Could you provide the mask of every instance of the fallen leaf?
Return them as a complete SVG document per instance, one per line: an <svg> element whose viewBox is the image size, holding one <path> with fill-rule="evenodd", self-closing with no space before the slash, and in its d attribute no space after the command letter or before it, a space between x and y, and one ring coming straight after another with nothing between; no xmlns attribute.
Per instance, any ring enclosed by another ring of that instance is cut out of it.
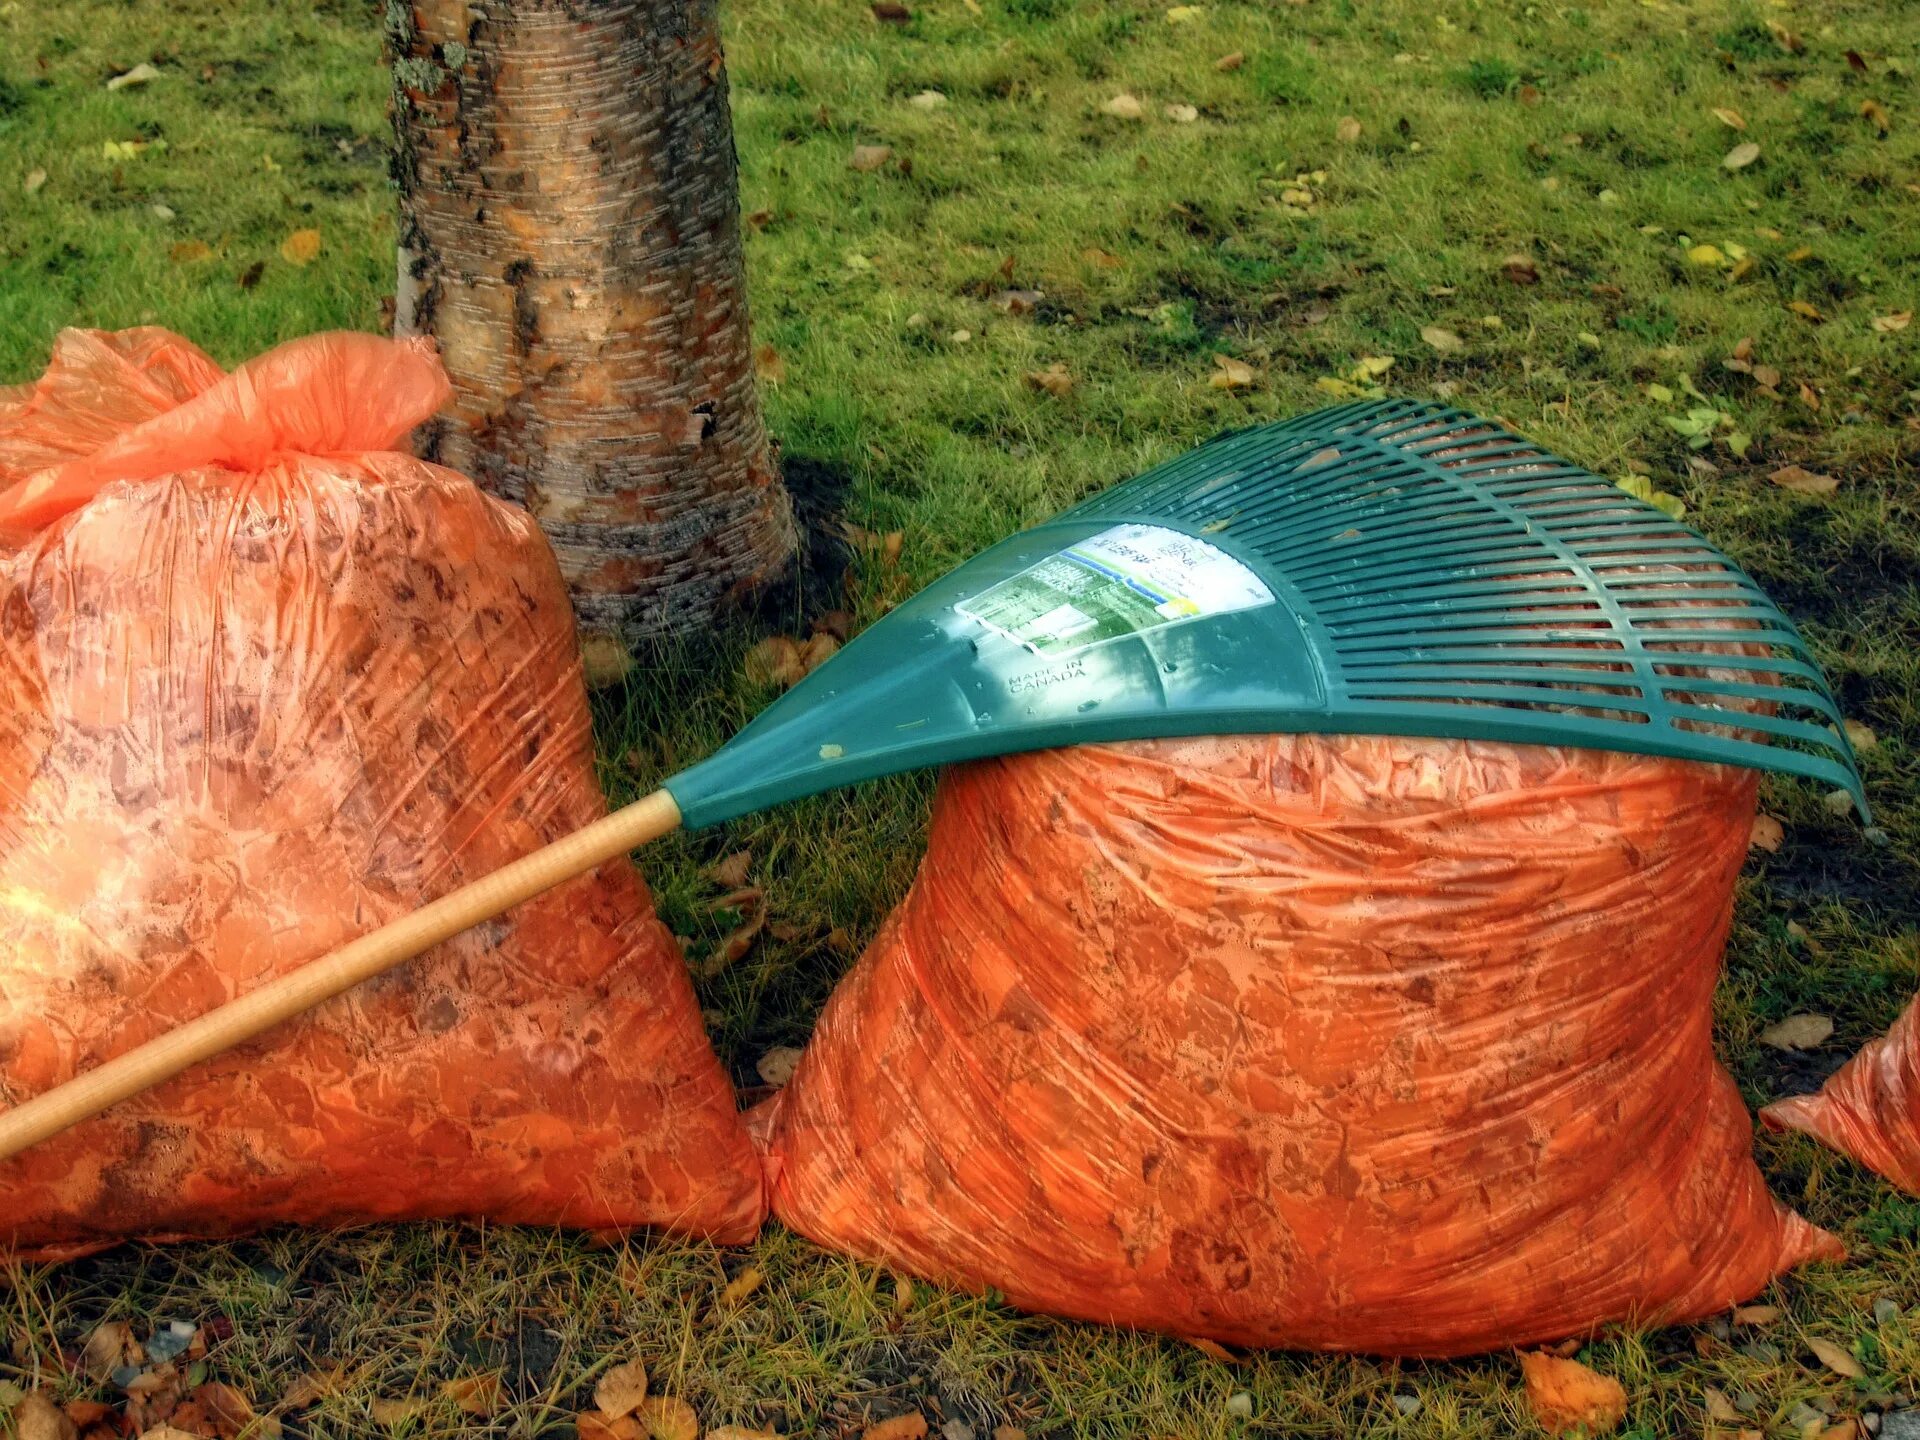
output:
<svg viewBox="0 0 1920 1440"><path fill-rule="evenodd" d="M770 210L762 209L748 214L745 218L748 224L757 230L765 229L774 219L774 213Z"/></svg>
<svg viewBox="0 0 1920 1440"><path fill-rule="evenodd" d="M1336 139L1343 143L1355 143L1361 139L1363 132L1362 123L1353 115L1347 115L1340 118L1336 125L1335 133Z"/></svg>
<svg viewBox="0 0 1920 1440"><path fill-rule="evenodd" d="M928 1426L923 1414L917 1411L880 1422L867 1428L862 1435L862 1440L922 1440L928 1433Z"/></svg>
<svg viewBox="0 0 1920 1440"><path fill-rule="evenodd" d="M1204 7L1193 5L1180 5L1166 9L1165 16L1168 23L1177 25L1191 23L1199 19L1204 13Z"/></svg>
<svg viewBox="0 0 1920 1440"><path fill-rule="evenodd" d="M37 167L27 172L23 181L23 192L31 196L44 186L48 178L48 172L43 168Z"/></svg>
<svg viewBox="0 0 1920 1440"><path fill-rule="evenodd" d="M733 1277L720 1293L719 1302L722 1306L732 1306L741 1302L761 1287L765 1280L764 1272L757 1266L749 1265Z"/></svg>
<svg viewBox="0 0 1920 1440"><path fill-rule="evenodd" d="M1424 342L1437 352L1443 354L1456 353L1464 349L1464 342L1458 334L1449 329L1437 326L1429 326L1421 328L1420 335Z"/></svg>
<svg viewBox="0 0 1920 1440"><path fill-rule="evenodd" d="M1774 471L1769 477L1773 484L1796 493L1815 496L1830 495L1838 489L1839 482L1836 477L1810 471L1796 464L1784 466Z"/></svg>
<svg viewBox="0 0 1920 1440"><path fill-rule="evenodd" d="M1877 734L1872 728L1857 720L1850 719L1843 721L1843 727L1850 743L1856 752L1863 752L1877 746Z"/></svg>
<svg viewBox="0 0 1920 1440"><path fill-rule="evenodd" d="M1531 286L1538 283L1539 276L1536 264L1530 257L1520 252L1509 255L1501 262L1507 279L1514 284Z"/></svg>
<svg viewBox="0 0 1920 1440"><path fill-rule="evenodd" d="M1188 1337L1188 1343L1202 1353L1223 1364L1236 1365L1242 1363L1242 1357L1235 1355L1219 1343L1204 1337Z"/></svg>
<svg viewBox="0 0 1920 1440"><path fill-rule="evenodd" d="M1705 267L1718 267L1727 264L1727 258L1724 252L1714 245L1703 243L1692 246L1687 252L1687 257L1691 263Z"/></svg>
<svg viewBox="0 0 1920 1440"><path fill-rule="evenodd" d="M199 240L185 240L173 244L169 249L169 257L174 264L189 264L203 262L213 258L214 253L211 247Z"/></svg>
<svg viewBox="0 0 1920 1440"><path fill-rule="evenodd" d="M636 1358L615 1366L602 1375L595 1387L594 1400L599 1411L610 1419L616 1420L633 1412L646 1397L648 1386L647 1375L643 1361Z"/></svg>
<svg viewBox="0 0 1920 1440"><path fill-rule="evenodd" d="M613 1419L599 1412L584 1412L577 1415L575 1421L578 1440L646 1440L644 1432L632 1414Z"/></svg>
<svg viewBox="0 0 1920 1440"><path fill-rule="evenodd" d="M753 647L745 658L744 667L747 678L758 686L776 685L784 688L796 684L805 677L806 671L799 646L790 637L776 636L764 640Z"/></svg>
<svg viewBox="0 0 1920 1440"><path fill-rule="evenodd" d="M948 103L947 97L938 90L928 89L915 94L906 102L912 107L924 110L931 110L943 107Z"/></svg>
<svg viewBox="0 0 1920 1440"><path fill-rule="evenodd" d="M1118 118L1129 120L1141 120L1144 116L1144 107L1139 98L1130 93L1123 92L1106 101L1101 108L1105 114Z"/></svg>
<svg viewBox="0 0 1920 1440"><path fill-rule="evenodd" d="M1570 1359L1560 1358L1541 1352L1523 1352L1520 1356L1528 1401L1543 1429L1553 1436L1580 1427L1595 1435L1613 1432L1625 1416L1627 1397L1620 1383Z"/></svg>
<svg viewBox="0 0 1920 1440"><path fill-rule="evenodd" d="M1746 131L1747 123L1738 110L1725 107L1715 107L1711 113L1725 125L1737 131Z"/></svg>
<svg viewBox="0 0 1920 1440"><path fill-rule="evenodd" d="M27 1393L13 1408L11 1415L14 1440L76 1440L77 1430L75 1425L44 1391L36 1389Z"/></svg>
<svg viewBox="0 0 1920 1440"><path fill-rule="evenodd" d="M1868 99L1863 101L1859 108L1859 115L1873 124L1880 135L1884 136L1890 133L1891 124L1888 112L1876 100Z"/></svg>
<svg viewBox="0 0 1920 1440"><path fill-rule="evenodd" d="M94 1425L109 1422L114 1414L114 1407L103 1402L87 1400L77 1400L66 1403L62 1408L63 1412L83 1432ZM11 1395L0 1395L0 1409L10 1408L23 1396L16 1385Z"/></svg>
<svg viewBox="0 0 1920 1440"><path fill-rule="evenodd" d="M424 1409L423 1402L415 1398L395 1399L381 1397L373 1399L369 1405L370 1414L375 1423L389 1429L399 1428L418 1417Z"/></svg>
<svg viewBox="0 0 1920 1440"><path fill-rule="evenodd" d="M1045 295L1039 290L1011 289L1001 290L990 302L994 307L1010 315L1021 316L1032 314Z"/></svg>
<svg viewBox="0 0 1920 1440"><path fill-rule="evenodd" d="M912 1278L902 1275L895 1275L894 1280L895 1312L904 1314L912 1310L915 1299L915 1290Z"/></svg>
<svg viewBox="0 0 1920 1440"><path fill-rule="evenodd" d="M1804 47L1801 37L1778 21L1767 20L1767 27L1783 50L1789 53L1800 53Z"/></svg>
<svg viewBox="0 0 1920 1440"><path fill-rule="evenodd" d="M1907 310L1873 317L1870 323L1872 330L1878 333L1896 333L1907 329L1913 318L1913 311Z"/></svg>
<svg viewBox="0 0 1920 1440"><path fill-rule="evenodd" d="M160 77L162 72L151 63L141 62L130 69L109 79L104 87L109 91L116 91L127 88L143 86Z"/></svg>
<svg viewBox="0 0 1920 1440"><path fill-rule="evenodd" d="M1784 841L1785 831L1782 822L1770 814L1761 811L1755 815L1750 828L1750 848L1756 848L1769 853L1778 853Z"/></svg>
<svg viewBox="0 0 1920 1440"><path fill-rule="evenodd" d="M848 165L857 172L869 173L883 167L892 156L891 146L881 145L855 145Z"/></svg>
<svg viewBox="0 0 1920 1440"><path fill-rule="evenodd" d="M296 1410L308 1408L322 1400L342 1393L346 1379L344 1370L338 1366L326 1370L309 1372L297 1377L281 1396L278 1407L283 1410Z"/></svg>
<svg viewBox="0 0 1920 1440"><path fill-rule="evenodd" d="M207 1382L193 1389L191 1400L201 1409L219 1440L237 1440L243 1433L261 1437L270 1426L275 1434L278 1430L278 1422L259 1419L249 1398L234 1387L218 1382Z"/></svg>
<svg viewBox="0 0 1920 1440"><path fill-rule="evenodd" d="M1711 1420L1721 1423L1737 1423L1740 1418L1740 1413L1724 1393L1715 1387L1708 1385L1702 1390L1706 1413Z"/></svg>
<svg viewBox="0 0 1920 1440"><path fill-rule="evenodd" d="M104 1381L123 1366L139 1367L144 1364L144 1353L129 1324L123 1321L106 1321L97 1326L88 1335L81 1349L80 1366L91 1379Z"/></svg>
<svg viewBox="0 0 1920 1440"><path fill-rule="evenodd" d="M771 1049L764 1053L756 1064L756 1072L764 1083L777 1088L786 1085L792 1077L804 1053L800 1047L780 1046Z"/></svg>
<svg viewBox="0 0 1920 1440"><path fill-rule="evenodd" d="M318 257L322 247L322 236L318 229L302 229L290 233L280 246L280 254L288 263L298 266L305 266Z"/></svg>
<svg viewBox="0 0 1920 1440"><path fill-rule="evenodd" d="M1847 790L1837 788L1823 795L1821 802L1823 807L1831 814L1844 817L1853 809L1853 799Z"/></svg>
<svg viewBox="0 0 1920 1440"><path fill-rule="evenodd" d="M907 6L896 0L875 0L870 9L875 20L882 23L895 24L906 24L913 18Z"/></svg>
<svg viewBox="0 0 1920 1440"><path fill-rule="evenodd" d="M1858 73L1867 73L1868 67L1866 60L1857 50L1849 49L1844 54L1849 67Z"/></svg>
<svg viewBox="0 0 1920 1440"><path fill-rule="evenodd" d="M682 1398L656 1395L645 1399L633 1414L649 1440L699 1440L700 1429L696 1413L691 1405Z"/></svg>
<svg viewBox="0 0 1920 1440"><path fill-rule="evenodd" d="M1041 371L1027 372L1024 377L1025 383L1031 388L1058 397L1063 397L1071 393L1075 383L1064 364L1056 363Z"/></svg>
<svg viewBox="0 0 1920 1440"><path fill-rule="evenodd" d="M501 1378L497 1373L486 1372L447 1380L441 1387L441 1394L466 1414L483 1418L492 1416L500 1410L503 1397Z"/></svg>
<svg viewBox="0 0 1920 1440"><path fill-rule="evenodd" d="M1225 73L1235 71L1241 68L1245 60L1244 52L1234 51L1219 57L1214 63L1214 67L1217 71Z"/></svg>
<svg viewBox="0 0 1920 1440"><path fill-rule="evenodd" d="M832 633L818 632L811 636L801 648L800 655L801 664L807 673L811 672L837 652L840 647L840 641Z"/></svg>
<svg viewBox="0 0 1920 1440"><path fill-rule="evenodd" d="M1751 165L1760 157L1761 149L1758 143L1749 141L1735 146L1723 157L1722 166L1730 171L1736 171Z"/></svg>
<svg viewBox="0 0 1920 1440"><path fill-rule="evenodd" d="M1096 247L1087 247L1081 251L1082 257L1097 268L1108 269L1120 269L1124 263L1121 257L1106 250Z"/></svg>
<svg viewBox="0 0 1920 1440"><path fill-rule="evenodd" d="M1847 1350L1836 1343L1822 1337L1807 1337L1807 1346L1826 1368L1841 1376L1855 1379L1864 1378L1865 1372L1859 1361Z"/></svg>
<svg viewBox="0 0 1920 1440"><path fill-rule="evenodd" d="M741 850L732 853L706 867L705 873L717 884L729 889L737 889L747 884L752 861L752 851Z"/></svg>
<svg viewBox="0 0 1920 1440"><path fill-rule="evenodd" d="M761 382L772 385L781 384L786 378L786 368L784 360L772 345L763 343L754 351L754 367L756 376Z"/></svg>
<svg viewBox="0 0 1920 1440"><path fill-rule="evenodd" d="M1824 317L1821 311L1811 303L1799 300L1789 301L1786 307L1792 312L1804 318L1817 323L1823 321Z"/></svg>
<svg viewBox="0 0 1920 1440"><path fill-rule="evenodd" d="M727 1424L709 1429L706 1433L705 1440L782 1440L776 1431L769 1430L760 1430L732 1424Z"/></svg>
<svg viewBox="0 0 1920 1440"><path fill-rule="evenodd" d="M1194 105L1182 103L1170 103L1163 108L1167 118L1177 124L1195 123L1199 117L1199 111Z"/></svg>
<svg viewBox="0 0 1920 1440"><path fill-rule="evenodd" d="M1776 389L1783 378L1777 368L1764 364L1756 364L1751 369L1751 374L1758 385L1769 390Z"/></svg>
<svg viewBox="0 0 1920 1440"><path fill-rule="evenodd" d="M1736 1306L1732 1312L1731 1321L1733 1325L1757 1328L1766 1326L1778 1320L1783 1312L1779 1307L1770 1305Z"/></svg>
<svg viewBox="0 0 1920 1440"><path fill-rule="evenodd" d="M1250 386L1255 383L1256 373L1252 368L1243 362L1224 354L1215 354L1215 371L1209 378L1209 386L1216 389L1231 390Z"/></svg>
<svg viewBox="0 0 1920 1440"><path fill-rule="evenodd" d="M1811 245L1802 245L1789 252L1784 258L1788 263L1801 263L1813 257L1815 252Z"/></svg>
<svg viewBox="0 0 1920 1440"><path fill-rule="evenodd" d="M1782 1051L1798 1051L1816 1048L1825 1042L1834 1032L1834 1022L1827 1016L1811 1014L1797 1014L1788 1017L1762 1031L1759 1037L1761 1043Z"/></svg>

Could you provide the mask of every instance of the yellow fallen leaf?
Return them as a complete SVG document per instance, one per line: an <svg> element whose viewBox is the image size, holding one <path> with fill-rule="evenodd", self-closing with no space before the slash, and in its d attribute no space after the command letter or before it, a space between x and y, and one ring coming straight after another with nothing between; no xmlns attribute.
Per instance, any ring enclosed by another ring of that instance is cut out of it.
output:
<svg viewBox="0 0 1920 1440"><path fill-rule="evenodd" d="M1215 354L1215 371L1209 378L1210 388L1229 390L1248 387L1255 383L1256 373L1252 368L1243 362L1224 354Z"/></svg>
<svg viewBox="0 0 1920 1440"><path fill-rule="evenodd" d="M131 87L143 86L160 77L162 72L149 62L141 62L125 72L117 75L107 81L105 87L109 91L116 91Z"/></svg>
<svg viewBox="0 0 1920 1440"><path fill-rule="evenodd" d="M1859 108L1859 115L1873 124L1880 135L1884 136L1890 133L1891 125L1890 118L1883 106L1873 99L1867 99L1862 102Z"/></svg>
<svg viewBox="0 0 1920 1440"><path fill-rule="evenodd" d="M1191 23L1199 19L1204 13L1204 7L1193 5L1180 5L1166 9L1165 16L1168 23L1177 25Z"/></svg>
<svg viewBox="0 0 1920 1440"><path fill-rule="evenodd" d="M699 1423L693 1407L682 1398L665 1396L648 1396L633 1414L650 1440L699 1440Z"/></svg>
<svg viewBox="0 0 1920 1440"><path fill-rule="evenodd" d="M1806 1342L1808 1347L1826 1368L1844 1377L1856 1379L1863 1378L1865 1374L1864 1369L1851 1353L1833 1341L1820 1337L1809 1337Z"/></svg>
<svg viewBox="0 0 1920 1440"><path fill-rule="evenodd" d="M28 1392L15 1403L11 1411L11 1433L15 1440L72 1440L77 1428L46 1391L36 1389Z"/></svg>
<svg viewBox="0 0 1920 1440"><path fill-rule="evenodd" d="M174 264L188 264L202 262L213 258L214 253L210 246L199 240L187 240L174 243L169 250L169 256Z"/></svg>
<svg viewBox="0 0 1920 1440"><path fill-rule="evenodd" d="M1722 166L1730 171L1736 171L1751 165L1760 157L1761 149L1758 143L1749 141L1735 146L1723 157Z"/></svg>
<svg viewBox="0 0 1920 1440"><path fill-rule="evenodd" d="M738 1425L728 1424L712 1428L706 1432L705 1440L780 1440L779 1433L771 1430L760 1430Z"/></svg>
<svg viewBox="0 0 1920 1440"><path fill-rule="evenodd" d="M1877 734L1872 728L1857 720L1849 719L1844 722L1843 727L1850 742L1856 752L1863 752L1877 746Z"/></svg>
<svg viewBox="0 0 1920 1440"><path fill-rule="evenodd" d="M868 173L877 170L886 164L893 154L890 146L882 145L856 145L853 150L849 162L850 168L862 173Z"/></svg>
<svg viewBox="0 0 1920 1440"><path fill-rule="evenodd" d="M928 1433L928 1426L924 1415L917 1411L880 1422L867 1428L862 1434L862 1440L922 1440Z"/></svg>
<svg viewBox="0 0 1920 1440"><path fill-rule="evenodd" d="M454 1378L447 1381L441 1386L441 1394L466 1414L483 1418L492 1416L500 1409L503 1396L500 1375L490 1372Z"/></svg>
<svg viewBox="0 0 1920 1440"><path fill-rule="evenodd" d="M772 345L763 343L755 349L754 364L756 377L763 383L776 386L784 382L787 373L784 359Z"/></svg>
<svg viewBox="0 0 1920 1440"><path fill-rule="evenodd" d="M1717 107L1712 110L1712 114L1724 124L1737 131L1744 131L1747 127L1746 121L1738 110L1728 107Z"/></svg>
<svg viewBox="0 0 1920 1440"><path fill-rule="evenodd" d="M1542 1352L1524 1352L1520 1356L1528 1401L1543 1429L1553 1436L1581 1427L1594 1436L1612 1432L1624 1419L1628 1397L1618 1382L1579 1363Z"/></svg>
<svg viewBox="0 0 1920 1440"><path fill-rule="evenodd" d="M1735 1307L1731 1317L1733 1325L1758 1328L1771 1324L1779 1319L1783 1312L1779 1307L1770 1305L1748 1305Z"/></svg>
<svg viewBox="0 0 1920 1440"><path fill-rule="evenodd" d="M1835 1024L1829 1017L1810 1014L1797 1014L1786 1018L1762 1031L1759 1037L1761 1043L1782 1051L1797 1051L1817 1048L1832 1036Z"/></svg>
<svg viewBox="0 0 1920 1440"><path fill-rule="evenodd" d="M1873 317L1870 323L1873 330L1878 333L1896 333L1907 329L1913 318L1913 311L1907 310Z"/></svg>
<svg viewBox="0 0 1920 1440"><path fill-rule="evenodd" d="M1703 243L1691 247L1687 252L1687 257L1693 264L1705 267L1719 267L1727 264L1727 255L1714 245Z"/></svg>
<svg viewBox="0 0 1920 1440"><path fill-rule="evenodd" d="M1774 485L1796 493L1814 496L1830 495L1838 489L1840 481L1835 477L1810 471L1798 465L1787 465L1776 470L1768 477Z"/></svg>
<svg viewBox="0 0 1920 1440"><path fill-rule="evenodd" d="M1423 341L1438 353L1445 354L1456 353L1464 348L1464 342L1457 333L1443 327L1429 326L1421 329L1420 334Z"/></svg>
<svg viewBox="0 0 1920 1440"><path fill-rule="evenodd" d="M383 1397L373 1399L369 1406L372 1419L384 1428L393 1429L406 1424L419 1416L424 1408L422 1402L416 1399L397 1400Z"/></svg>
<svg viewBox="0 0 1920 1440"><path fill-rule="evenodd" d="M1703 1396L1706 1413L1710 1419L1718 1423L1729 1424L1737 1423L1741 1415L1726 1395L1714 1386L1708 1385L1703 1388Z"/></svg>
<svg viewBox="0 0 1920 1440"><path fill-rule="evenodd" d="M1802 245L1789 252L1784 258L1788 263L1801 263L1813 257L1815 253L1814 249L1809 245Z"/></svg>
<svg viewBox="0 0 1920 1440"><path fill-rule="evenodd" d="M47 183L48 173L44 168L36 167L25 174L22 186L24 193L31 195L36 193Z"/></svg>
<svg viewBox="0 0 1920 1440"><path fill-rule="evenodd" d="M1785 831L1782 822L1770 814L1761 811L1755 815L1750 828L1750 848L1756 848L1769 853L1777 853L1784 842Z"/></svg>
<svg viewBox="0 0 1920 1440"><path fill-rule="evenodd" d="M719 1303L724 1306L736 1305L758 1290L765 1281L765 1274L758 1266L748 1266L737 1274L724 1288L719 1298Z"/></svg>
<svg viewBox="0 0 1920 1440"><path fill-rule="evenodd" d="M1025 383L1031 388L1058 397L1063 397L1072 392L1074 381L1064 364L1056 363L1044 370L1027 372L1024 377Z"/></svg>
<svg viewBox="0 0 1920 1440"><path fill-rule="evenodd" d="M756 1072L763 1082L776 1088L784 1087L792 1078L804 1053L799 1047L779 1046L766 1051L756 1063Z"/></svg>
<svg viewBox="0 0 1920 1440"><path fill-rule="evenodd" d="M1081 253L1083 259L1098 268L1107 269L1118 269L1123 267L1124 262L1118 255L1098 247L1086 247Z"/></svg>
<svg viewBox="0 0 1920 1440"><path fill-rule="evenodd" d="M1242 1363L1242 1357L1235 1355L1219 1343L1204 1337L1189 1337L1187 1343L1202 1353L1223 1364L1236 1365Z"/></svg>
<svg viewBox="0 0 1920 1440"><path fill-rule="evenodd" d="M1338 140L1344 143L1355 143L1362 137L1363 129L1360 121L1352 115L1345 115L1337 123L1335 133Z"/></svg>
<svg viewBox="0 0 1920 1440"><path fill-rule="evenodd" d="M1194 105L1183 103L1169 103L1164 108L1164 112L1168 119L1177 124L1187 124L1196 122L1199 117L1199 110Z"/></svg>
<svg viewBox="0 0 1920 1440"><path fill-rule="evenodd" d="M805 678L806 670L801 647L790 637L776 636L762 641L753 647L745 657L744 668L747 678L755 685L789 687Z"/></svg>
<svg viewBox="0 0 1920 1440"><path fill-rule="evenodd" d="M1363 355L1358 360L1351 373L1355 381L1366 381L1375 379L1386 374L1395 365L1395 357L1378 355Z"/></svg>
<svg viewBox="0 0 1920 1440"><path fill-rule="evenodd" d="M1111 98L1102 105L1101 109L1107 115L1128 120L1141 120L1144 116L1144 106L1137 96L1124 92Z"/></svg>
<svg viewBox="0 0 1920 1440"><path fill-rule="evenodd" d="M616 1366L602 1375L595 1388L594 1401L599 1410L610 1419L617 1419L633 1412L646 1397L648 1388L647 1374L642 1360L633 1359Z"/></svg>
<svg viewBox="0 0 1920 1440"><path fill-rule="evenodd" d="M347 1383L347 1376L343 1367L336 1366L325 1370L308 1372L298 1376L282 1395L276 1408L284 1412L308 1408L322 1400L343 1393Z"/></svg>
<svg viewBox="0 0 1920 1440"><path fill-rule="evenodd" d="M1245 60L1244 51L1234 51L1220 57L1214 63L1214 68L1218 71L1224 73L1235 71L1241 68Z"/></svg>
<svg viewBox="0 0 1920 1440"><path fill-rule="evenodd" d="M291 232L280 245L280 254L288 263L298 266L306 266L319 256L322 246L322 238L319 230L309 228Z"/></svg>
<svg viewBox="0 0 1920 1440"><path fill-rule="evenodd" d="M1824 317L1821 311L1811 303L1799 300L1789 301L1787 307L1791 312L1816 323L1823 321Z"/></svg>

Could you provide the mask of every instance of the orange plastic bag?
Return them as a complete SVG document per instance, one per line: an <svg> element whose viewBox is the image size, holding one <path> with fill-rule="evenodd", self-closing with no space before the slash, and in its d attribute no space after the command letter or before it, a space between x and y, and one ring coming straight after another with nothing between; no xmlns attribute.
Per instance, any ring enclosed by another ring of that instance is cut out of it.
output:
<svg viewBox="0 0 1920 1440"><path fill-rule="evenodd" d="M602 815L568 597L533 521L452 473L389 450L448 393L431 346L353 335L316 336L275 350L228 376L177 336L143 331L63 334L40 384L0 399L0 693L0 1095L28 1098ZM127 1237L221 1236L270 1224L455 1216L597 1228L657 1225L744 1242L763 1214L758 1162L706 1036L681 960L632 868L619 862L564 887L0 1167L0 1254L60 1257Z"/></svg>
<svg viewBox="0 0 1920 1440"><path fill-rule="evenodd" d="M830 1003L793 1080L758 1114L778 1218L822 1244L974 1289L995 1288L1024 1308L1241 1344L1439 1356L1558 1338L1614 1320L1679 1321L1753 1295L1787 1265L1841 1254L1838 1242L1773 1202L1751 1157L1751 1120L1711 1051L1709 1008L1757 792L1751 772L1611 754L1414 739L1277 736L1189 739L1044 752L956 768L942 779L927 857L912 891Z"/></svg>
<svg viewBox="0 0 1920 1440"><path fill-rule="evenodd" d="M1909 1192L1920 1194L1920 1001L1915 1001L1898 1017L1885 1035L1868 1043L1814 1095L1787 1098L1766 1107L1761 1116L1773 1128L1798 1130L1812 1135Z"/></svg>

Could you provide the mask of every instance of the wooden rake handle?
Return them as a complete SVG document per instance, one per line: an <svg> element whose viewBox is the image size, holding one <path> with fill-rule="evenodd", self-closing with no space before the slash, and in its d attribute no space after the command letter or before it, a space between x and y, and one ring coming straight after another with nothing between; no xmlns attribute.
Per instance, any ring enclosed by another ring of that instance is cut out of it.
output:
<svg viewBox="0 0 1920 1440"><path fill-rule="evenodd" d="M678 828L682 816L672 796L663 788L620 810L198 1018L153 1039L0 1115L0 1160L4 1160L340 994L358 984L387 971L463 931Z"/></svg>

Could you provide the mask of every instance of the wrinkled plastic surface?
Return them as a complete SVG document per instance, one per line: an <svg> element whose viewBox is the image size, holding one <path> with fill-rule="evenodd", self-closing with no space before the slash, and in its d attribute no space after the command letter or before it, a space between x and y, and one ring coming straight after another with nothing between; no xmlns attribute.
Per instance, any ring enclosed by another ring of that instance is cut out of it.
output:
<svg viewBox="0 0 1920 1440"><path fill-rule="evenodd" d="M147 331L64 334L39 386L0 394L0 556L0 1087L8 1098L32 1096L604 814L565 587L537 527L460 476L388 450L447 393L432 347L346 334L294 341L227 376L184 340ZM0 1252L63 1256L129 1236L223 1235L269 1224L451 1216L600 1228L659 1225L741 1242L758 1228L760 1170L676 952L639 879L623 861L567 885L0 1167Z"/></svg>
<svg viewBox="0 0 1920 1440"><path fill-rule="evenodd" d="M1814 1095L1792 1097L1771 1104L1761 1113L1770 1126L1809 1133L1907 1191L1920 1195L1920 1000L1903 1011L1885 1035L1868 1043Z"/></svg>
<svg viewBox="0 0 1920 1440"><path fill-rule="evenodd" d="M1751 1158L1751 1120L1710 1048L1710 1003L1756 797L1753 772L1635 756L1484 743L1276 735L1137 742L987 760L946 772L917 884L830 1003L793 1081L757 1114L778 1217L820 1243L1057 1314L1255 1345L1443 1356L1566 1336L1611 1320L1680 1321L1754 1294L1785 1266L1840 1254L1839 1243L1774 1202Z"/></svg>

